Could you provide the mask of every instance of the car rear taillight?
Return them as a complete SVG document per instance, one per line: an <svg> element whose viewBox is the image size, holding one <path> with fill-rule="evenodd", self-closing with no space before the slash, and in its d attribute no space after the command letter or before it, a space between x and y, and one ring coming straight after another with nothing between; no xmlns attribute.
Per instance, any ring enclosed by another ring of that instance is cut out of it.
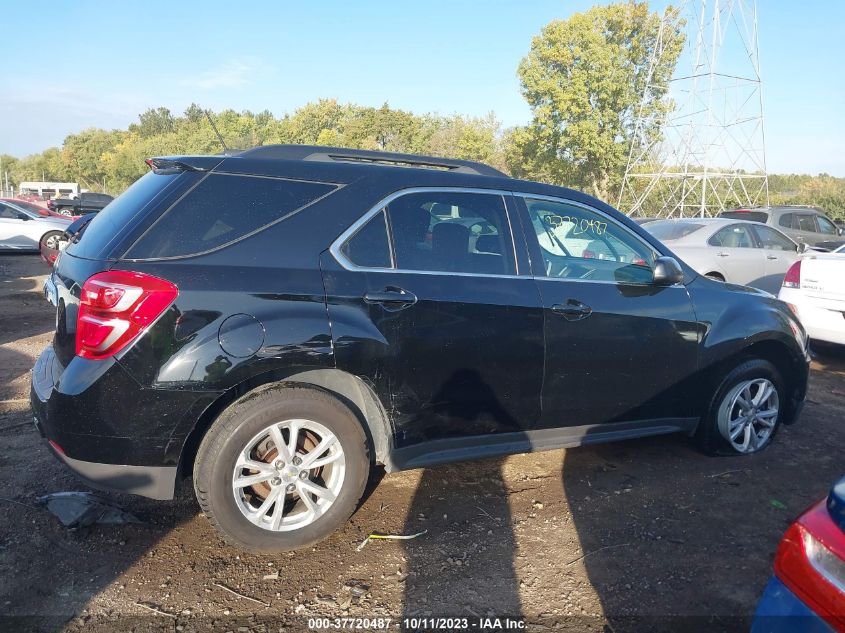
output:
<svg viewBox="0 0 845 633"><path fill-rule="evenodd" d="M782 283L782 286L788 288L801 288L801 260L798 260L791 265L787 271Z"/></svg>
<svg viewBox="0 0 845 633"><path fill-rule="evenodd" d="M581 257L587 259L591 259L596 258L596 254L595 252L588 249L583 249Z"/></svg>
<svg viewBox="0 0 845 633"><path fill-rule="evenodd" d="M845 631L845 535L833 521L823 500L803 515L789 528L778 549L774 566L777 577L797 596L814 611L839 631Z"/></svg>
<svg viewBox="0 0 845 633"><path fill-rule="evenodd" d="M96 360L110 357L122 350L157 319L172 303L178 295L178 289L170 282L146 274L124 271L109 271L96 274L89 278L82 287L77 321L76 356Z"/></svg>

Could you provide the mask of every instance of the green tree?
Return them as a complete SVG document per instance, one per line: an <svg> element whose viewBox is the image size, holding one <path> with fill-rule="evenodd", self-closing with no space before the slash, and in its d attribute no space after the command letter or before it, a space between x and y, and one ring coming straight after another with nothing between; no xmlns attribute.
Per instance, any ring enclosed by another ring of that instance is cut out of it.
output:
<svg viewBox="0 0 845 633"><path fill-rule="evenodd" d="M553 181L586 188L598 197L606 199L623 172L646 84L651 84L652 101L644 105L642 115L653 122L645 134L656 134L660 112L672 106L665 97L672 74L683 46L683 23L674 8L667 9L663 28L664 48L658 63L650 67L661 26L661 15L649 11L647 3L634 1L595 7L566 19L552 21L533 39L529 53L520 63L518 71L523 94L532 109L533 119L528 129L511 135L510 164L519 172L521 167L531 175L536 168ZM521 166L518 158L520 153L525 158Z"/></svg>

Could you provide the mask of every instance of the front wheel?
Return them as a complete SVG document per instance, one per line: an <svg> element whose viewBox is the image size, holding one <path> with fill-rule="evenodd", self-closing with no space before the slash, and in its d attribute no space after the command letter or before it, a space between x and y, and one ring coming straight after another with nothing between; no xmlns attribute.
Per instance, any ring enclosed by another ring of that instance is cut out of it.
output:
<svg viewBox="0 0 845 633"><path fill-rule="evenodd" d="M704 451L711 454L725 454L744 455L756 453L768 446L778 429L782 415L782 405L785 401L782 378L776 368L769 362L761 359L752 359L744 362L735 368L723 379L710 403L706 416L702 420L696 435L697 442Z"/></svg>
<svg viewBox="0 0 845 633"><path fill-rule="evenodd" d="M200 446L194 466L194 486L200 506L213 525L233 544L255 552L285 551L308 546L328 536L345 522L355 509L363 493L369 472L369 458L366 438L358 419L345 405L327 393L311 388L271 385L249 393L225 410L208 431Z"/></svg>

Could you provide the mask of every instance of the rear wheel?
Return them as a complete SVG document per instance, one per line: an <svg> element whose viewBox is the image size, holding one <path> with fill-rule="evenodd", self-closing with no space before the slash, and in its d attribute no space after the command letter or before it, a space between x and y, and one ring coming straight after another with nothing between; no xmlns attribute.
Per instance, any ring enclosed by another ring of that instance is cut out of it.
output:
<svg viewBox="0 0 845 633"><path fill-rule="evenodd" d="M697 443L706 452L713 454L729 454L740 455L756 453L768 446L778 429L782 415L782 405L785 401L782 378L776 368L770 362L760 359L752 359L744 362L735 368L723 379L711 401L706 415L700 424L696 436Z"/></svg>
<svg viewBox="0 0 845 633"><path fill-rule="evenodd" d="M345 522L355 509L363 493L369 471L367 442L359 421L349 409L331 395L315 389L274 385L248 394L225 410L208 431L200 446L194 468L195 491L201 507L214 526L232 543L249 550L264 552L289 550L307 546L325 538Z"/></svg>
<svg viewBox="0 0 845 633"><path fill-rule="evenodd" d="M54 250L58 250L61 239L64 234L60 231L49 231L42 236L39 245L40 249L46 248Z"/></svg>

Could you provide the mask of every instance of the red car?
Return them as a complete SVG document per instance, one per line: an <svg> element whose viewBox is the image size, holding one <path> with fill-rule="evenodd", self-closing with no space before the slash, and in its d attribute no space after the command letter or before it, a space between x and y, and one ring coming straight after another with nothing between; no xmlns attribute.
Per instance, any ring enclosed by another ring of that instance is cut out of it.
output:
<svg viewBox="0 0 845 633"><path fill-rule="evenodd" d="M758 604L751 633L778 633L798 630L813 633L845 632L845 477L832 488L828 497L818 502L800 516L787 531L778 549L774 566L775 573Z"/></svg>

